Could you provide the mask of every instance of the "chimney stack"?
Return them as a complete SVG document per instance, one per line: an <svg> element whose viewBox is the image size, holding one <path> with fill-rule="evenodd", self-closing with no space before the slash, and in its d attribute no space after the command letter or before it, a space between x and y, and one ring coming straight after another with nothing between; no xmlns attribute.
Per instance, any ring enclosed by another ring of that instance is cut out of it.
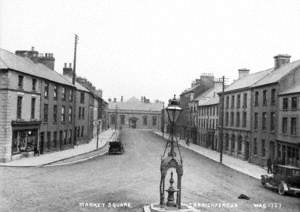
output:
<svg viewBox="0 0 300 212"><path fill-rule="evenodd" d="M289 63L290 61L291 56L286 54L279 54L275 56L274 57L274 67L275 69L279 68L283 65Z"/></svg>
<svg viewBox="0 0 300 212"><path fill-rule="evenodd" d="M250 70L245 68L241 68L243 69L238 69L239 76L238 79L240 79L245 77L249 75Z"/></svg>
<svg viewBox="0 0 300 212"><path fill-rule="evenodd" d="M69 67L67 67L67 63L64 63L63 74L65 76L72 77L73 71L71 65L71 63L69 63Z"/></svg>

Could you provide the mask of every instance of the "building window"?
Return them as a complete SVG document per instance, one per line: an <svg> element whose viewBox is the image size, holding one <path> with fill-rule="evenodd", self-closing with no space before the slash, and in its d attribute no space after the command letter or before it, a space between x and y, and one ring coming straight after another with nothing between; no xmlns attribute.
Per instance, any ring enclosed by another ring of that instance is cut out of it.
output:
<svg viewBox="0 0 300 212"><path fill-rule="evenodd" d="M253 145L254 143L253 148L254 148L253 151L254 155L258 154L257 153L257 140L255 137L253 140Z"/></svg>
<svg viewBox="0 0 300 212"><path fill-rule="evenodd" d="M226 99L226 108L229 108L229 96L227 96Z"/></svg>
<svg viewBox="0 0 300 212"><path fill-rule="evenodd" d="M229 113L227 111L225 114L225 125L228 126L229 124Z"/></svg>
<svg viewBox="0 0 300 212"><path fill-rule="evenodd" d="M272 89L271 92L271 105L275 105L276 101L276 89Z"/></svg>
<svg viewBox="0 0 300 212"><path fill-rule="evenodd" d="M285 134L287 133L287 128L288 120L285 116L283 119L282 117L282 133Z"/></svg>
<svg viewBox="0 0 300 212"><path fill-rule="evenodd" d="M234 126L234 112L231 112L231 121L230 119L231 123L230 126Z"/></svg>
<svg viewBox="0 0 300 212"><path fill-rule="evenodd" d="M60 132L59 137L60 141L59 139L60 143L60 147L63 143L63 131L61 129Z"/></svg>
<svg viewBox="0 0 300 212"><path fill-rule="evenodd" d="M53 105L53 122L57 122L57 113L58 109L57 111L57 105Z"/></svg>
<svg viewBox="0 0 300 212"><path fill-rule="evenodd" d="M147 116L143 116L143 124L146 125L147 125Z"/></svg>
<svg viewBox="0 0 300 212"><path fill-rule="evenodd" d="M24 76L19 75L18 78L18 87L19 89L23 89L23 86Z"/></svg>
<svg viewBox="0 0 300 212"><path fill-rule="evenodd" d="M266 122L267 116L266 112L263 112L262 115L262 130L266 130Z"/></svg>
<svg viewBox="0 0 300 212"><path fill-rule="evenodd" d="M255 104L254 102L255 106L258 106L258 102L259 92L257 90L255 93Z"/></svg>
<svg viewBox="0 0 300 212"><path fill-rule="evenodd" d="M32 90L35 91L36 91L36 87L37 81L34 77L32 80Z"/></svg>
<svg viewBox="0 0 300 212"><path fill-rule="evenodd" d="M296 135L297 123L296 124L297 120L295 117L292 117L291 120L291 135Z"/></svg>
<svg viewBox="0 0 300 212"><path fill-rule="evenodd" d="M263 138L261 141L261 147L262 157L265 157L266 153L265 155L266 151L265 146L265 141Z"/></svg>
<svg viewBox="0 0 300 212"><path fill-rule="evenodd" d="M72 108L70 105L68 113L68 121L71 122L72 122Z"/></svg>
<svg viewBox="0 0 300 212"><path fill-rule="evenodd" d="M48 104L44 104L44 120L42 121L47 122L48 122Z"/></svg>
<svg viewBox="0 0 300 212"><path fill-rule="evenodd" d="M157 118L158 117L154 116L152 118L152 125L155 126L157 125Z"/></svg>
<svg viewBox="0 0 300 212"><path fill-rule="evenodd" d="M247 112L243 112L243 122L242 126L245 127L247 126Z"/></svg>
<svg viewBox="0 0 300 212"><path fill-rule="evenodd" d="M31 119L35 119L35 112L36 98L32 97L31 102Z"/></svg>
<svg viewBox="0 0 300 212"><path fill-rule="evenodd" d="M121 125L124 125L125 123L125 115L120 115L121 123Z"/></svg>
<svg viewBox="0 0 300 212"><path fill-rule="evenodd" d="M47 141L46 145L47 143L47 148L48 150L51 149L51 132L47 132Z"/></svg>
<svg viewBox="0 0 300 212"><path fill-rule="evenodd" d="M57 99L57 87L58 86L54 85L53 90L53 98L56 99Z"/></svg>
<svg viewBox="0 0 300 212"><path fill-rule="evenodd" d="M266 106L267 104L267 90L263 90L263 106Z"/></svg>
<svg viewBox="0 0 300 212"><path fill-rule="evenodd" d="M233 94L231 97L231 108L234 108L235 100L235 96Z"/></svg>
<svg viewBox="0 0 300 212"><path fill-rule="evenodd" d="M84 104L84 92L81 92L80 95L80 103L83 104Z"/></svg>
<svg viewBox="0 0 300 212"><path fill-rule="evenodd" d="M255 113L254 116L254 129L257 129L258 127L258 113Z"/></svg>
<svg viewBox="0 0 300 212"><path fill-rule="evenodd" d="M283 110L287 110L288 108L288 98L283 98Z"/></svg>
<svg viewBox="0 0 300 212"><path fill-rule="evenodd" d="M247 108L247 93L244 93L243 96L243 108Z"/></svg>
<svg viewBox="0 0 300 212"><path fill-rule="evenodd" d="M229 148L229 136L227 133L225 136L225 149L228 150Z"/></svg>
<svg viewBox="0 0 300 212"><path fill-rule="evenodd" d="M239 93L237 96L237 108L240 108L241 97Z"/></svg>
<svg viewBox="0 0 300 212"><path fill-rule="evenodd" d="M46 82L44 86L44 98L46 98L47 99L49 95L49 83Z"/></svg>
<svg viewBox="0 0 300 212"><path fill-rule="evenodd" d="M291 106L292 110L297 110L297 97L292 97L291 100Z"/></svg>
<svg viewBox="0 0 300 212"><path fill-rule="evenodd" d="M69 91L69 101L72 102L73 100L73 90L71 88Z"/></svg>
<svg viewBox="0 0 300 212"><path fill-rule="evenodd" d="M61 122L65 122L65 106L62 106L61 111Z"/></svg>
<svg viewBox="0 0 300 212"><path fill-rule="evenodd" d="M82 107L82 119L85 119L85 109L86 108Z"/></svg>
<svg viewBox="0 0 300 212"><path fill-rule="evenodd" d="M273 131L275 130L275 112L271 112L270 117L270 130Z"/></svg>
<svg viewBox="0 0 300 212"><path fill-rule="evenodd" d="M17 99L17 119L21 119L22 117L22 101L23 97L22 96L18 96Z"/></svg>
<svg viewBox="0 0 300 212"><path fill-rule="evenodd" d="M240 112L237 112L236 117L236 127L240 127Z"/></svg>
<svg viewBox="0 0 300 212"><path fill-rule="evenodd" d="M64 87L62 87L62 100L65 101L66 99L66 88Z"/></svg>

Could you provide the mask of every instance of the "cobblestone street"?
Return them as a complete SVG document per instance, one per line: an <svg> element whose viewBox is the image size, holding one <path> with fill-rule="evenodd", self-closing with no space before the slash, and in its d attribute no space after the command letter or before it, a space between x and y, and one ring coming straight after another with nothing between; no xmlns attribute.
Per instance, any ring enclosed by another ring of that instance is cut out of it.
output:
<svg viewBox="0 0 300 212"><path fill-rule="evenodd" d="M22 168L0 167L1 192L0 197L0 211L142 211L143 205L159 201L160 160L165 144L164 140L150 131L142 130L124 130L122 135L125 151L124 155L103 155L90 160L71 165L34 168ZM184 171L182 185L182 202L199 204L208 203L228 203L237 207L229 207L217 208L201 207L200 211L298 211L300 207L299 197L287 196L280 196L276 192L263 188L258 180L230 169L191 151L186 149L182 149ZM115 208L109 207L109 203L130 203L131 208ZM105 207L82 206L81 203L105 203ZM255 208L253 204L268 203L268 209ZM250 200L241 200L236 197L243 193L250 197ZM281 204L281 208L271 208L271 203Z"/></svg>

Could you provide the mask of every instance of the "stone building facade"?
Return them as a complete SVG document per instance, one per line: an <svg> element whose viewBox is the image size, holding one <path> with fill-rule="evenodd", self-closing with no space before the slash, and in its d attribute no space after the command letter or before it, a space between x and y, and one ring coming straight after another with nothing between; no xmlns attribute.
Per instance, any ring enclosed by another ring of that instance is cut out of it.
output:
<svg viewBox="0 0 300 212"><path fill-rule="evenodd" d="M78 83L73 85L71 80L51 69L54 68L54 59L53 54L47 53L46 57L34 50L26 51L27 50L18 51L14 54L6 50L0 49L0 97L1 101L0 116L0 161L4 162L23 157L32 156L36 150L41 154L70 148L77 144L86 142L92 138L93 134L93 126L94 116L99 117L103 116L95 114L93 110L95 96L99 102L102 98L87 89ZM102 100L97 111L103 112L101 108L103 103ZM45 65L40 63L45 61Z"/></svg>
<svg viewBox="0 0 300 212"><path fill-rule="evenodd" d="M282 117L282 108L280 108L281 103L279 97L280 92L289 88L292 86L300 83L300 61L290 62L290 55L276 55L274 58L274 66L271 72L252 86L252 128L252 141L253 145L251 162L261 165L266 165L268 159L269 157L272 161L280 159L282 162L286 162L279 157L282 145L279 144L278 138L281 128L282 120L279 116L280 113ZM286 151L285 147L282 151ZM289 145L283 145L284 147Z"/></svg>
<svg viewBox="0 0 300 212"><path fill-rule="evenodd" d="M117 128L117 129L121 128L144 129L152 129L161 130L161 111L163 108L163 103L159 102L152 103L148 102L141 101L133 97L126 102L120 101L114 101L108 103L108 109L107 113L109 122L109 127L112 128Z"/></svg>
<svg viewBox="0 0 300 212"><path fill-rule="evenodd" d="M222 91L222 83L218 82L214 82L214 87L208 90L194 100L197 104L197 117L196 121L197 131L197 144L214 150L218 150L218 138L219 108L219 98L218 93Z"/></svg>

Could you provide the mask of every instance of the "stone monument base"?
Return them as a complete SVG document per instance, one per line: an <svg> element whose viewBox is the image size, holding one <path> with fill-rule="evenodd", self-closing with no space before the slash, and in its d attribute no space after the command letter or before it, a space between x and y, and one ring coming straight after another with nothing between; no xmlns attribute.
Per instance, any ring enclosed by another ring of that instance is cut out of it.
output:
<svg viewBox="0 0 300 212"><path fill-rule="evenodd" d="M170 207L166 206L162 208L161 208L159 204L153 204L145 206L144 207L144 212L199 212L201 211L194 208L193 207L186 204L181 204L181 209L179 209L175 207Z"/></svg>

